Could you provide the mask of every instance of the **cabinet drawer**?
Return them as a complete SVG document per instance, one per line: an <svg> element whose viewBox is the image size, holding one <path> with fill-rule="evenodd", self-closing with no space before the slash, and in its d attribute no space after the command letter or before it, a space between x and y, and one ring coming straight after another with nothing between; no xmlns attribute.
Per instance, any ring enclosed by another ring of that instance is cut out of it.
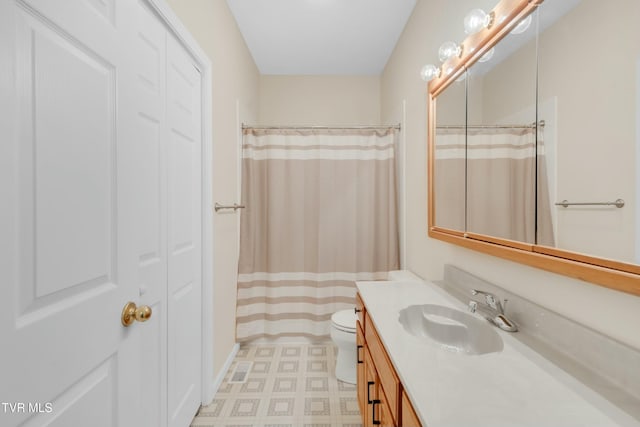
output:
<svg viewBox="0 0 640 427"><path fill-rule="evenodd" d="M387 399L389 408L394 419L397 423L400 409L400 382L381 342L369 316L365 312L365 337L366 343L376 368L382 388Z"/></svg>

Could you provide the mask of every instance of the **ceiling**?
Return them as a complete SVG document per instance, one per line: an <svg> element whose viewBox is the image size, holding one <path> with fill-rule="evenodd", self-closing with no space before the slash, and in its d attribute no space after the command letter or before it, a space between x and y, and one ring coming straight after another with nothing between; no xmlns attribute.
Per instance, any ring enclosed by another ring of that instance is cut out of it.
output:
<svg viewBox="0 0 640 427"><path fill-rule="evenodd" d="M290 75L377 75L381 74L414 8L416 0L226 0L261 74Z"/></svg>

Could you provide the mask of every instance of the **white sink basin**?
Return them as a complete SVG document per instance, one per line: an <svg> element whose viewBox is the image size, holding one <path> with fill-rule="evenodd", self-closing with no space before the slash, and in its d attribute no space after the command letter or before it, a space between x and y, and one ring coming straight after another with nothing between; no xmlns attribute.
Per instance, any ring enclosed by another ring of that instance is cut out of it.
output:
<svg viewBox="0 0 640 427"><path fill-rule="evenodd" d="M490 324L471 315L449 307L431 304L424 305L412 305L399 311L399 320L405 330L416 337L434 341L446 349L454 352L468 354L483 354L503 351L503 342L501 337Z"/></svg>

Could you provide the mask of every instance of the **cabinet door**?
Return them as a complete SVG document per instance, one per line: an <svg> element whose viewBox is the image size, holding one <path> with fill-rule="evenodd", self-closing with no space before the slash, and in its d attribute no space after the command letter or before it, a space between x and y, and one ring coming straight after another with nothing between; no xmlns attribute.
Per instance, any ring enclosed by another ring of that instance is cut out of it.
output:
<svg viewBox="0 0 640 427"><path fill-rule="evenodd" d="M363 385L364 385L362 418L363 422L363 427L373 427L373 403L378 397L378 378L373 361L367 347L365 345L364 352L365 361L364 364L364 378Z"/></svg>
<svg viewBox="0 0 640 427"><path fill-rule="evenodd" d="M366 409L367 403L366 396L367 390L367 386L365 378L365 365L364 360L365 346L364 333L362 330L360 323L357 323L357 336L356 334L357 342L357 390L359 407L361 414L364 414Z"/></svg>
<svg viewBox="0 0 640 427"><path fill-rule="evenodd" d="M363 426L366 427L380 426L385 427L395 427L395 425L390 407L383 391L381 384L380 379L370 354L365 346L365 362L364 370L365 374L364 393L364 411L362 412L363 418Z"/></svg>
<svg viewBox="0 0 640 427"><path fill-rule="evenodd" d="M400 386L400 382L385 349L371 320L367 312L365 315L365 339L373 361L382 388L387 398L387 402L392 412L392 415L395 420L399 420Z"/></svg>
<svg viewBox="0 0 640 427"><path fill-rule="evenodd" d="M401 422L403 427L421 427L421 424L408 398L407 394L403 390L402 395L401 418Z"/></svg>
<svg viewBox="0 0 640 427"><path fill-rule="evenodd" d="M377 425L384 427L396 427L392 414L391 409L381 387L378 385L377 399L377 403L373 412L374 419L373 423L380 422Z"/></svg>

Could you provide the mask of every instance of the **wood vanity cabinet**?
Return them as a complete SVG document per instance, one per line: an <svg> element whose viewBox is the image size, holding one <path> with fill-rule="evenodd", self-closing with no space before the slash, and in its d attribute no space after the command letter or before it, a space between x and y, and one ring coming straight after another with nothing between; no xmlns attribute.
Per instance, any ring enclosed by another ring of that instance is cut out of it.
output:
<svg viewBox="0 0 640 427"><path fill-rule="evenodd" d="M361 299L358 294L357 298L356 309L361 309L358 313L358 319L356 331L358 364L357 365L357 383L358 401L360 408L364 427L380 426L385 427L422 427L398 377Z"/></svg>

